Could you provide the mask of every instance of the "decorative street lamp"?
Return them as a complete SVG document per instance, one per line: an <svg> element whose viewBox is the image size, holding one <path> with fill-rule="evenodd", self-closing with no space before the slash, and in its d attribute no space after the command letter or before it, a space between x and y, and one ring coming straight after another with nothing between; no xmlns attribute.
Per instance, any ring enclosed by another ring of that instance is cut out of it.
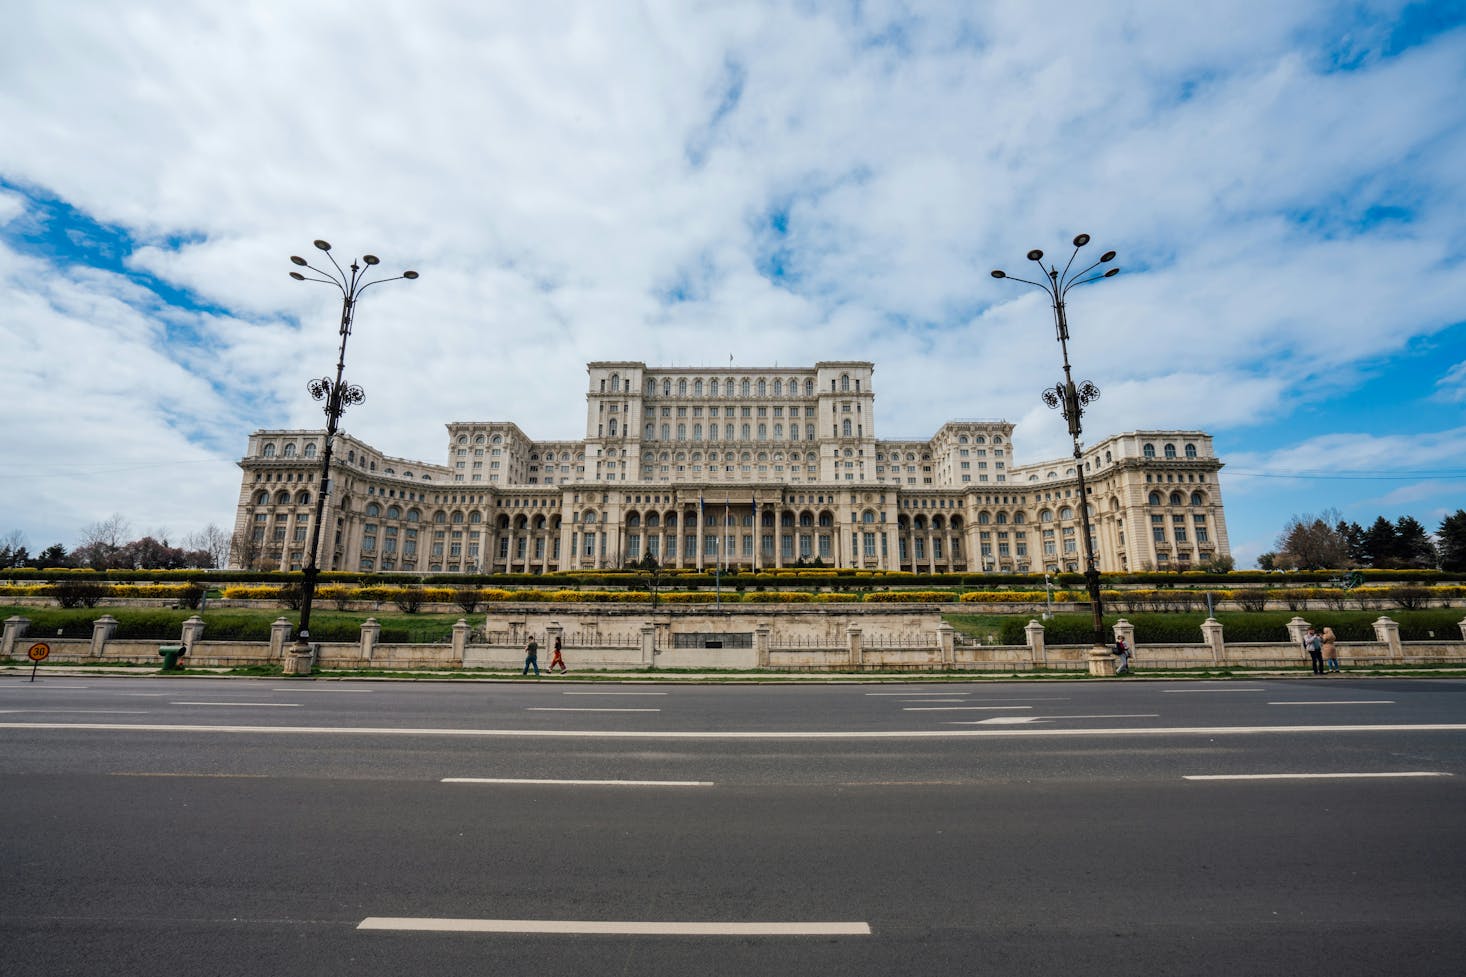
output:
<svg viewBox="0 0 1466 977"><path fill-rule="evenodd" d="M394 277L368 280L367 276L381 260L368 253L359 260L366 268L353 259L348 273L336 262L328 242L316 239L314 246L326 254L335 269L335 274L315 267L299 256L291 256L290 261L317 274L315 278L292 270L289 275L298 281L313 281L334 286L341 292L343 299L340 327L340 345L334 382L328 377L310 380L308 388L314 400L323 401L327 422L321 465L321 477L318 489L306 563L303 573L301 615L296 641L284 664L285 674L308 675L313 667L309 628L314 592L319 572L317 557L326 496L330 490L330 465L335 437L341 416L347 407L364 403L365 395L361 386L343 383L344 355L353 320L355 303L365 288L388 281L418 279L418 273L409 269Z"/></svg>
<svg viewBox="0 0 1466 977"><path fill-rule="evenodd" d="M1059 409L1067 422L1072 441L1080 500L1081 525L1086 566L1085 575L1092 608L1093 647L1090 654L1089 669L1091 674L1114 674L1114 666L1103 630L1103 612L1098 569L1095 562L1081 444L1083 407L1100 398L1099 388L1087 379L1077 384L1073 381L1067 349L1069 335L1064 299L1071 288L1117 275L1119 268L1113 267L1098 274L1090 275L1099 266L1111 262L1116 256L1116 251L1107 251L1095 262L1081 271L1071 273L1075 258L1090 239L1089 234L1080 234L1073 239L1074 250L1061 273L1053 263L1045 271L1042 250L1035 249L1028 252L1027 258L1037 264L1045 281L1037 282L1009 276L1003 270L992 270L991 277L1016 281L1042 288L1050 297L1063 360L1063 381L1043 391L1042 398L1049 407Z"/></svg>

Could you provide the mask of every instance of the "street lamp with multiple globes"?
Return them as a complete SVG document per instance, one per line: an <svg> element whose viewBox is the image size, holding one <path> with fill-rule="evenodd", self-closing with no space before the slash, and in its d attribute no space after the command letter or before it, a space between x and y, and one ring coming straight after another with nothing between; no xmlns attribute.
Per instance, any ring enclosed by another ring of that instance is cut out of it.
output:
<svg viewBox="0 0 1466 977"><path fill-rule="evenodd" d="M1044 269L1042 250L1035 249L1028 252L1027 258L1037 264L1045 281L1032 281L1011 276L1000 270L991 271L992 278L1008 279L1041 288L1050 296L1063 362L1063 380L1052 387L1044 390L1042 396L1048 406L1059 409L1067 423L1072 440L1080 501L1081 525L1086 566L1085 576L1092 609L1093 647L1090 654L1089 669L1092 674L1113 674L1114 666L1104 634L1099 572L1095 561L1081 443L1083 408L1099 398L1100 392L1095 384L1087 380L1075 384L1067 352L1068 328L1064 299L1071 288L1117 275L1119 268L1113 267L1094 275L1089 274L1116 257L1116 251L1107 251L1094 263L1080 271L1071 272L1080 249L1090 242L1089 234L1080 234L1073 239L1074 250L1061 273L1054 264Z"/></svg>
<svg viewBox="0 0 1466 977"><path fill-rule="evenodd" d="M303 571L301 614L296 641L284 664L286 674L309 674L313 665L309 629L313 598L318 575L317 556L326 496L330 491L330 465L335 437L341 416L348 406L364 403L365 395L361 387L343 382L344 356L353 321L356 300L366 288L389 281L418 279L418 273L410 269L390 278L368 279L372 269L381 262L375 255L367 254L349 266L349 272L341 267L332 254L330 243L316 239L314 246L326 254L335 270L334 274L311 265L303 257L291 256L291 263L315 273L317 278L292 270L289 276L298 281L314 281L336 287L342 293L343 303L339 330L340 342L335 379L327 377L310 380L308 388L314 400L323 401L327 424L322 454L320 484L316 493L315 515L312 521L306 565Z"/></svg>

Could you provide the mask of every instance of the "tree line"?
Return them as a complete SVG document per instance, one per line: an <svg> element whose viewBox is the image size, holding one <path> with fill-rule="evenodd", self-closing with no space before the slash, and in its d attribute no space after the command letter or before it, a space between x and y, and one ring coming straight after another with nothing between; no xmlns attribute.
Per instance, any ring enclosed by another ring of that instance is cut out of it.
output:
<svg viewBox="0 0 1466 977"><path fill-rule="evenodd" d="M1466 509L1459 509L1444 518L1433 536L1423 524L1411 516L1402 516L1393 522L1380 515L1369 527L1342 519L1337 510L1327 510L1319 515L1294 515L1283 528L1272 551L1259 555L1258 567L1265 570L1306 570L1363 568L1386 569L1437 569L1449 571L1466 571Z"/></svg>
<svg viewBox="0 0 1466 977"><path fill-rule="evenodd" d="M60 543L50 545L33 555L27 546L25 534L17 529L0 535L0 569L33 568L78 568L102 570L127 569L212 569L226 567L230 549L230 534L213 524L184 537L180 545L171 544L167 530L157 529L135 538L127 521L119 514L82 529L78 545L69 551Z"/></svg>

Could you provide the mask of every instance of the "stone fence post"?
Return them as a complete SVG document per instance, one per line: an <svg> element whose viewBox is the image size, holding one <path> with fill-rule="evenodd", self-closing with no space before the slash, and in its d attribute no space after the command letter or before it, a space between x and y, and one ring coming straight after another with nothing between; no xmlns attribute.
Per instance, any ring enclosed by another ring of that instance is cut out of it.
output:
<svg viewBox="0 0 1466 977"><path fill-rule="evenodd" d="M545 633L545 641L546 651L552 653L557 638L562 640L563 645L564 626L557 621L552 620L546 624Z"/></svg>
<svg viewBox="0 0 1466 977"><path fill-rule="evenodd" d="M199 615L195 614L183 622L181 640L187 654L193 654L194 646L201 640L205 627L205 622Z"/></svg>
<svg viewBox="0 0 1466 977"><path fill-rule="evenodd" d="M1464 618L1459 624L1462 633L1462 637L1463 641L1466 641L1466 618Z"/></svg>
<svg viewBox="0 0 1466 977"><path fill-rule="evenodd" d="M4 620L3 636L0 640L0 657L14 657L14 652L19 642L23 639L31 623L29 619L21 616L13 616ZM1466 622L1463 622L1463 637L1466 637Z"/></svg>
<svg viewBox="0 0 1466 977"><path fill-rule="evenodd" d="M1112 627L1115 640L1124 640L1133 657L1137 651L1134 638L1135 626L1123 618L1119 618Z"/></svg>
<svg viewBox="0 0 1466 977"><path fill-rule="evenodd" d="M1214 663L1221 663L1225 658L1224 628L1222 624L1213 617L1208 617L1201 626L1205 644L1209 646Z"/></svg>
<svg viewBox="0 0 1466 977"><path fill-rule="evenodd" d="M655 666L655 647L656 625L649 621L642 624L640 628L640 643L641 665L651 668Z"/></svg>
<svg viewBox="0 0 1466 977"><path fill-rule="evenodd" d="M937 626L936 630L943 664L950 669L955 663L955 630L948 622L942 621Z"/></svg>
<svg viewBox="0 0 1466 977"><path fill-rule="evenodd" d="M452 627L452 645L454 656L461 667L466 654L469 634L473 629L464 618L460 618ZM551 633L558 634L558 625L552 625L547 631L547 643L553 647L553 642L549 640Z"/></svg>
<svg viewBox="0 0 1466 977"><path fill-rule="evenodd" d="M1399 624L1386 616L1382 616L1373 623L1376 639L1387 646L1391 658L1403 658L1403 650L1399 635Z"/></svg>
<svg viewBox="0 0 1466 977"><path fill-rule="evenodd" d="M1297 648L1301 649L1306 630L1311 626L1309 622L1300 617L1295 615L1286 625L1292 644Z"/></svg>
<svg viewBox="0 0 1466 977"><path fill-rule="evenodd" d="M289 639L292 626L286 618L280 616L271 624L270 639L270 649L269 656L270 660L278 660L284 657L284 650Z"/></svg>
<svg viewBox="0 0 1466 977"><path fill-rule="evenodd" d="M850 664L854 667L861 667L863 660L863 650L862 629L857 625L853 623L848 625L846 631Z"/></svg>
<svg viewBox="0 0 1466 977"><path fill-rule="evenodd" d="M360 654L363 659L369 661L373 660L375 648L380 641L381 627L379 622L374 617L370 617L360 625Z"/></svg>
<svg viewBox="0 0 1466 977"><path fill-rule="evenodd" d="M1045 637L1045 628L1037 619L1032 619L1025 628L1026 642L1030 650L1032 663L1046 662Z"/></svg>
<svg viewBox="0 0 1466 977"><path fill-rule="evenodd" d="M104 615L94 621L90 652L91 657L103 657L105 647L115 634L118 624L117 620L110 615Z"/></svg>
<svg viewBox="0 0 1466 977"><path fill-rule="evenodd" d="M754 637L757 667L766 669L770 663L771 635L772 628L768 622L762 622L755 627Z"/></svg>

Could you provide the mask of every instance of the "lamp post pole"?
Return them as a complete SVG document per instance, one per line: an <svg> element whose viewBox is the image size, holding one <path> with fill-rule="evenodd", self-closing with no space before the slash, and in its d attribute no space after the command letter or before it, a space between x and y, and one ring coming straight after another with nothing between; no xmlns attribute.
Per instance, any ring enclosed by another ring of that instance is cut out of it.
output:
<svg viewBox="0 0 1466 977"><path fill-rule="evenodd" d="M992 278L1007 278L1043 289L1050 297L1058 341L1062 349L1063 380L1042 392L1042 397L1048 406L1059 409L1066 421L1072 441L1080 503L1081 525L1086 568L1084 574L1092 608L1093 645L1089 656L1089 672L1095 675L1114 675L1114 666L1104 634L1100 576L1095 559L1081 441L1083 408L1100 397L1099 387L1087 380L1074 382L1067 350L1069 332L1064 299L1071 288L1114 276L1119 270L1116 266L1098 274L1090 275L1099 266L1111 262L1117 256L1115 251L1105 252L1097 261L1080 271L1071 272L1080 249L1090 242L1089 234L1080 234L1073 239L1074 249L1062 272L1052 263L1046 270L1043 264L1043 252L1037 249L1029 251L1026 257L1037 264L1045 281L1037 282L1009 276L1002 270L991 271Z"/></svg>
<svg viewBox="0 0 1466 977"><path fill-rule="evenodd" d="M340 342L334 382L329 376L311 380L307 387L315 400L323 401L327 422L322 455L320 481L316 494L315 512L311 524L307 559L302 576L301 611L296 640L284 662L284 674L309 675L312 668L312 652L309 629L314 593L319 574L318 551L326 498L330 490L330 466L335 438L341 417L347 407L364 403L365 395L361 387L343 382L345 350L353 323L356 301L367 287L389 281L418 279L418 272L409 270L390 278L368 279L372 268L380 263L376 255L366 254L358 261L353 260L348 271L342 268L331 253L331 244L317 239L313 245L327 255L336 273L317 268L298 256L291 256L291 262L316 274L317 278L293 270L289 276L298 281L313 281L335 286L342 293L342 309L339 330Z"/></svg>

